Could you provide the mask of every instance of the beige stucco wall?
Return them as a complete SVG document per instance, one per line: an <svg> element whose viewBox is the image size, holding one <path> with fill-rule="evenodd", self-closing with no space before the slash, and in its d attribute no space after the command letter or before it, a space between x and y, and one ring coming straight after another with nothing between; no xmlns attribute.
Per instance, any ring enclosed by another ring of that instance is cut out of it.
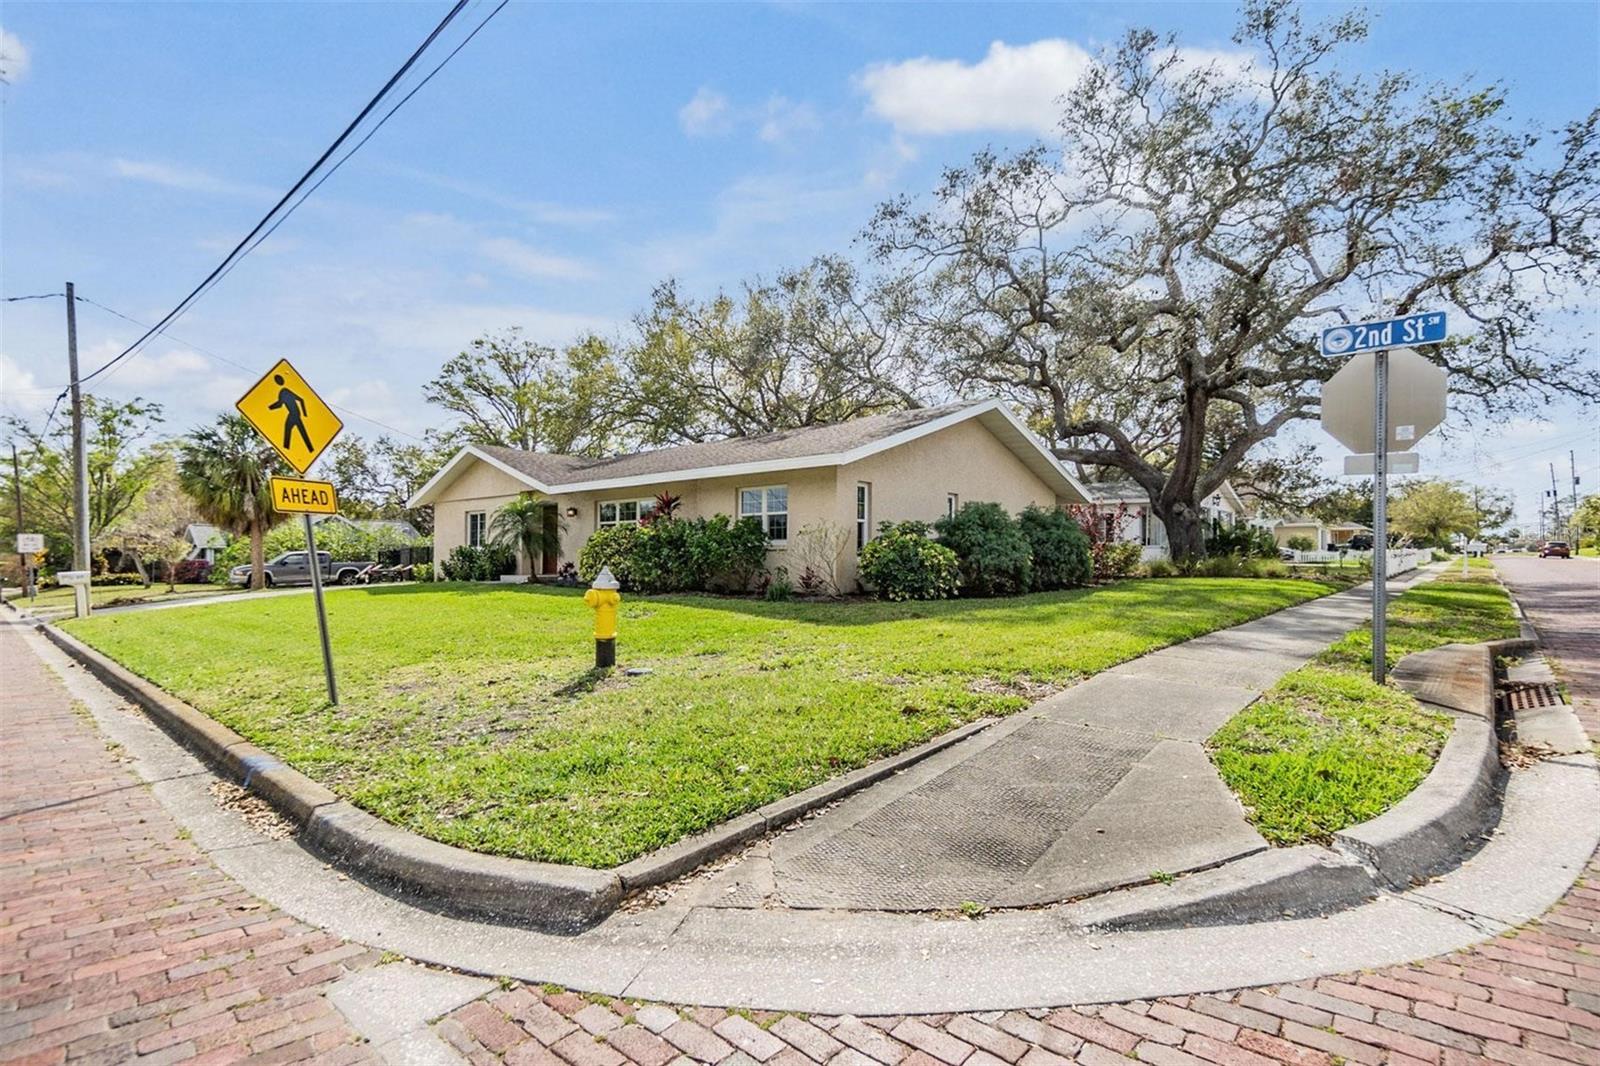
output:
<svg viewBox="0 0 1600 1066"><path fill-rule="evenodd" d="M483 511L491 518L494 511L526 490L527 486L485 462L474 461L446 487L434 506L434 559L441 562L448 558L453 549L466 543L466 514L471 511Z"/></svg>
<svg viewBox="0 0 1600 1066"><path fill-rule="evenodd" d="M1274 528L1275 541L1279 547L1286 547L1289 540L1295 537L1303 536L1309 538L1313 543L1315 550L1324 550L1326 546L1326 534L1322 527L1309 523L1296 523L1294 524L1282 524Z"/></svg>
<svg viewBox="0 0 1600 1066"><path fill-rule="evenodd" d="M956 493L960 504L971 502L997 502L1014 514L1031 504L1053 508L1068 501L1059 500L1053 488L1028 469L1014 453L976 420L968 420L838 469L839 506L833 519L848 528L850 540L840 567L840 585L847 592L855 587L855 488L861 481L871 485L869 528L875 534L880 522L918 519L931 522L946 515L948 493Z"/></svg>

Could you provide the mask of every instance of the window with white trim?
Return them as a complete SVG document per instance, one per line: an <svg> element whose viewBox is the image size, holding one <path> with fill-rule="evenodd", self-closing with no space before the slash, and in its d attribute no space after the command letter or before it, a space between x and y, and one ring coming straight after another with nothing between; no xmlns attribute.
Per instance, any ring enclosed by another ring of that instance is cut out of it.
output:
<svg viewBox="0 0 1600 1066"><path fill-rule="evenodd" d="M484 546L486 537L486 511L471 511L466 513L466 543L468 547L477 548Z"/></svg>
<svg viewBox="0 0 1600 1066"><path fill-rule="evenodd" d="M957 513L960 507L959 496L957 493L947 493L946 517L954 517Z"/></svg>
<svg viewBox="0 0 1600 1066"><path fill-rule="evenodd" d="M654 498L647 499L602 501L597 504L597 528L605 528L624 525L636 525L642 523L657 508Z"/></svg>
<svg viewBox="0 0 1600 1066"><path fill-rule="evenodd" d="M861 482L856 485L856 549L859 553L871 538L870 525L870 495L871 489L869 483Z"/></svg>
<svg viewBox="0 0 1600 1066"><path fill-rule="evenodd" d="M786 485L741 489L739 493L739 514L741 518L749 517L757 518L770 541L777 543L786 543L788 534L788 490Z"/></svg>

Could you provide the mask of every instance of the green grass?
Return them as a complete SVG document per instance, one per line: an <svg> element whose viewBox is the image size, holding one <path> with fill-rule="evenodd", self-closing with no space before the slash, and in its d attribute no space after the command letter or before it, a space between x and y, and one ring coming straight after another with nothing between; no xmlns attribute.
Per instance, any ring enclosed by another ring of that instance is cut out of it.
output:
<svg viewBox="0 0 1600 1066"><path fill-rule="evenodd" d="M1151 650L1295 604L1328 591L1327 585L1298 580L1179 579L1130 581L1097 588L1000 600L929 603L774 603L706 597L624 597L619 663L652 670L646 677L594 674L591 614L576 591L534 586L430 585L345 590L327 600L343 705L325 705L311 597L285 597L73 620L66 628L379 817L437 840L489 853L595 866L611 866L985 715L1012 713L1045 691Z"/></svg>
<svg viewBox="0 0 1600 1066"><path fill-rule="evenodd" d="M1372 644L1370 627L1363 627L1335 643L1312 664L1291 673L1212 735L1208 747L1219 773L1245 804L1258 831L1273 844L1287 845L1326 840L1338 830L1380 815L1424 780L1450 732L1449 718L1425 710L1412 696L1392 686L1379 686L1371 680ZM1436 580L1411 589L1390 605L1386 659L1391 665L1408 654L1455 642L1477 642L1517 636L1518 628L1507 595L1492 576L1490 564L1477 559L1465 578L1454 568Z"/></svg>
<svg viewBox="0 0 1600 1066"><path fill-rule="evenodd" d="M169 592L167 584L157 580L148 588L137 585L107 586L90 587L90 601L93 606L108 606L121 603L148 602L223 593L238 590L212 584L178 583L175 592ZM74 601L73 589L68 585L41 590L31 604L39 608L72 608ZM16 592L7 596L9 601L23 607L31 605L29 599Z"/></svg>

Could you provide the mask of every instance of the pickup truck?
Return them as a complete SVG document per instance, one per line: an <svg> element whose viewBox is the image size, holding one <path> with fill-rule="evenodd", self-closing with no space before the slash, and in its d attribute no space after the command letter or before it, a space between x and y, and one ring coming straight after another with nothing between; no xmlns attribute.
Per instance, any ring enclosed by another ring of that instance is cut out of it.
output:
<svg viewBox="0 0 1600 1066"><path fill-rule="evenodd" d="M307 564L308 553L302 550L286 552L264 563L265 584L269 587L311 584L311 573ZM352 584L359 580L369 568L376 566L375 561L334 561L329 552L319 550L317 554L324 583ZM243 564L229 570L229 583L248 588L251 578L251 565Z"/></svg>

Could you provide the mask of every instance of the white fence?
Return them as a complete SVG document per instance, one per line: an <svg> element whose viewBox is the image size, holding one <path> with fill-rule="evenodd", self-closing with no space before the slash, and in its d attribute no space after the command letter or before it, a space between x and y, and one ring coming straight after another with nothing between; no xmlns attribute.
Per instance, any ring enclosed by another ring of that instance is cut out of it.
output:
<svg viewBox="0 0 1600 1066"><path fill-rule="evenodd" d="M1319 565L1338 565L1341 561L1348 563L1369 561L1374 553L1370 551L1295 551L1293 561L1298 564ZM1431 559L1431 551L1427 549L1392 549L1387 552L1387 574L1391 577L1417 568Z"/></svg>

